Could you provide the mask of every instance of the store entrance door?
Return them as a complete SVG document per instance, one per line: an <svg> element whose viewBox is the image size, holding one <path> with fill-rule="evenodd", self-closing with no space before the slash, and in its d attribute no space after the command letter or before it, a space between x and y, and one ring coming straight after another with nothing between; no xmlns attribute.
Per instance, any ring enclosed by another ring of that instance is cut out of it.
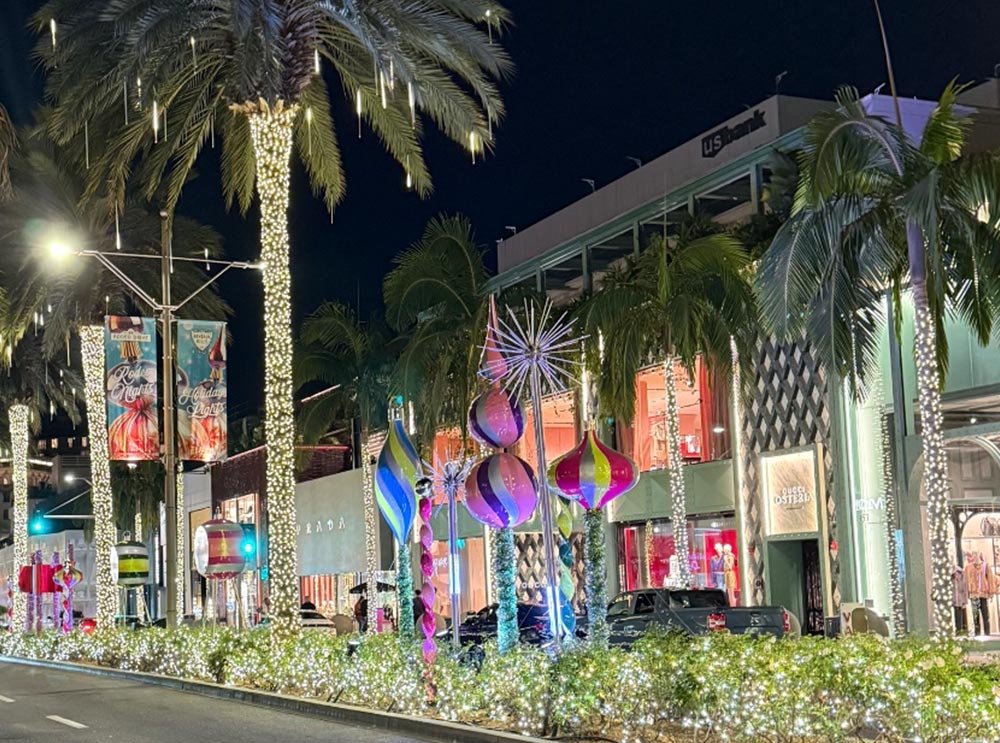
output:
<svg viewBox="0 0 1000 743"><path fill-rule="evenodd" d="M772 541L768 542L768 603L786 608L800 620L803 634L822 635L824 627L822 580L820 564L819 544L817 539Z"/></svg>

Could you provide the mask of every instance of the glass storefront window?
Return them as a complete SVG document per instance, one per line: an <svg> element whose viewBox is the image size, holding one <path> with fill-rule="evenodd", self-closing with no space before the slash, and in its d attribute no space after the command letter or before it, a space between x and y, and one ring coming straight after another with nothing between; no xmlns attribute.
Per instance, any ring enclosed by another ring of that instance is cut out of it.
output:
<svg viewBox="0 0 1000 743"><path fill-rule="evenodd" d="M623 591L653 587L668 587L673 585L678 569L672 524L664 520L619 525L619 581ZM689 564L693 588L717 588L727 592L731 605L738 605L740 595L737 536L733 514L688 519L688 538Z"/></svg>
<svg viewBox="0 0 1000 743"><path fill-rule="evenodd" d="M679 364L675 368L675 391L680 412L679 424L682 456L685 463L703 462L730 456L728 386L722 378L713 385L706 367L699 361L693 380ZM636 402L635 417L631 426L618 426L622 450L636 461L642 471L664 469L669 466L666 430L666 386L663 365L659 364L640 371L636 376Z"/></svg>
<svg viewBox="0 0 1000 743"><path fill-rule="evenodd" d="M458 567L458 580L460 587L460 613L462 618L487 606L485 559L485 542L483 538L458 539L459 554ZM436 591L434 610L437 615L450 618L452 613L450 591L448 545L447 541L434 541L431 548L434 570L431 581Z"/></svg>
<svg viewBox="0 0 1000 743"><path fill-rule="evenodd" d="M542 404L543 432L546 458L550 462L571 450L578 442L575 411L574 393L567 392L544 398ZM529 463L537 473L537 461L535 445L533 412L530 404L525 404L525 433L513 448L515 454Z"/></svg>
<svg viewBox="0 0 1000 743"><path fill-rule="evenodd" d="M433 453L434 461L445 462L461 454L462 450L461 428L457 427L442 428L438 429L435 433L433 444Z"/></svg>

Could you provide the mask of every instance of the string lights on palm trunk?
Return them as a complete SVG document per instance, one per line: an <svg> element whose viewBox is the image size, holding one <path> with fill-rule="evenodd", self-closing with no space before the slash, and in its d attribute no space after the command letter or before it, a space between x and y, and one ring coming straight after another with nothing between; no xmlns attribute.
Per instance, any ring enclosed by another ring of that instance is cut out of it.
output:
<svg viewBox="0 0 1000 743"><path fill-rule="evenodd" d="M270 598L275 636L286 636L299 630L298 576L296 556L294 450L295 423L293 403L290 258L287 225L290 179L290 160L297 106L285 107L280 101L273 109L262 103L249 113L251 138L256 159L256 183L261 205L261 231L264 295L265 433L268 444L266 473L269 519L269 548Z"/></svg>
<svg viewBox="0 0 1000 743"><path fill-rule="evenodd" d="M116 539L111 482L105 390L105 360L104 329L100 326L88 326L80 329L81 348L84 374L92 480L91 495L93 504L95 549L94 570L97 592L96 620L99 629L113 627L117 608L117 592L111 570L111 555Z"/></svg>

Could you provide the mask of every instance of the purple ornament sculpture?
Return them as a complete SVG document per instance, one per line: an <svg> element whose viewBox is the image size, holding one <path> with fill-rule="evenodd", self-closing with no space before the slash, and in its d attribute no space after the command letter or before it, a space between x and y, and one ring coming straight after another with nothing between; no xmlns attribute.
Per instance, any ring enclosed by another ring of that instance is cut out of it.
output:
<svg viewBox="0 0 1000 743"><path fill-rule="evenodd" d="M537 488L534 473L527 463L510 453L496 453L484 459L473 467L466 481L466 505L470 513L475 519L492 528L511 528L525 522L532 516L537 504Z"/></svg>
<svg viewBox="0 0 1000 743"><path fill-rule="evenodd" d="M523 435L525 418L522 408L517 398L498 386L494 386L476 398L471 405L468 416L470 432L477 441L488 447L501 449L511 447Z"/></svg>

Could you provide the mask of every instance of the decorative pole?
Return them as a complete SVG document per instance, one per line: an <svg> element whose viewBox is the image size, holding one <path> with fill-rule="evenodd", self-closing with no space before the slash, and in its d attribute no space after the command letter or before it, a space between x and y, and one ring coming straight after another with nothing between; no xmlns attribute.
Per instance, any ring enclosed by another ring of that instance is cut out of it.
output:
<svg viewBox="0 0 1000 743"><path fill-rule="evenodd" d="M442 463L439 459L433 466L425 464L425 469L430 472L433 486L446 500L448 509L449 581L449 588L451 608L451 632L453 649L457 651L460 647L460 627L461 623L459 561L457 541L457 505L458 495L475 461L469 457L461 456Z"/></svg>
<svg viewBox="0 0 1000 743"><path fill-rule="evenodd" d="M611 501L634 487L638 481L639 474L637 466L628 458L602 443L594 434L592 427L588 426L583 438L577 447L553 463L548 472L548 479L554 489L579 502L585 509L586 542L587 596L589 635L594 644L606 646L608 642L605 552L602 509Z"/></svg>
<svg viewBox="0 0 1000 743"><path fill-rule="evenodd" d="M436 621L433 609L436 593L432 580L433 572L433 559L431 551L433 540L433 534L430 524L433 496L431 479L422 477L417 483L416 488L419 497L419 509L422 522L420 529L421 554L420 558L421 572L423 577L420 598L424 608L421 618L421 626L424 637L422 652L425 665L424 678L428 701L433 701L436 695L436 688L430 671L437 654L437 646L434 640Z"/></svg>
<svg viewBox="0 0 1000 743"><path fill-rule="evenodd" d="M416 510L416 482L421 476L421 462L415 448L406 433L402 421L397 419L390 422L388 435L379 455L375 480L376 499L380 510L399 544L399 561L397 573L397 593L399 601L399 630L401 637L412 638L414 631L412 592L412 578L408 541ZM378 588L376 577L370 576L368 589L369 601Z"/></svg>
<svg viewBox="0 0 1000 743"><path fill-rule="evenodd" d="M574 367L580 363L571 357L583 339L572 335L574 321L564 312L558 319L552 320L552 303L548 300L539 313L533 304L525 303L525 319L523 323L508 307L508 320L501 320L496 329L497 347L510 366L506 375L507 390L518 397L526 388L531 396L537 463L540 474L539 487L547 584L545 591L554 643L558 649L561 633L559 612L555 607L558 597L558 556L555 550L553 512L547 479L544 475L547 468L542 417L543 377L550 394L561 392L566 388L565 380L574 377Z"/></svg>

